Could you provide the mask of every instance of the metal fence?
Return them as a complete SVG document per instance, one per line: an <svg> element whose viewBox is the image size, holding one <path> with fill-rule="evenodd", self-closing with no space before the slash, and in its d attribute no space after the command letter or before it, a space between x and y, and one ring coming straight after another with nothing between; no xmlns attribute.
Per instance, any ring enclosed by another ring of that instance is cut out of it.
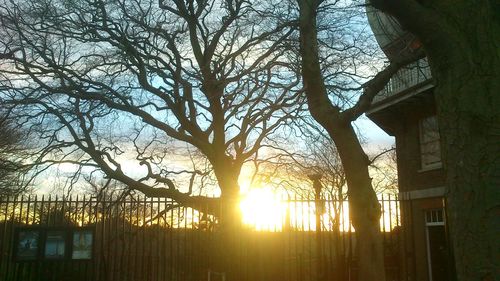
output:
<svg viewBox="0 0 500 281"><path fill-rule="evenodd" d="M394 96L402 92L421 86L425 84L432 84L432 77L430 67L428 63L427 58L422 58L402 68L395 73L387 84L382 91L381 91L374 97L373 104L383 100Z"/></svg>
<svg viewBox="0 0 500 281"><path fill-rule="evenodd" d="M349 223L347 202L335 200L331 198L315 201L310 198L287 198L279 201L281 214L272 214L278 221L263 225L247 223L238 232L231 243L222 235L215 218L201 211L176 206L171 200L162 198L138 198L130 197L119 200L111 196L98 198L84 196L68 197L33 196L0 199L0 280L148 280L180 280L184 281L219 280L231 280L226 275L228 264L237 268L242 280L297 281L320 280L356 280L355 236ZM399 280L400 270L399 266L401 238L399 234L400 221L399 202L393 195L379 198L383 211L381 225L384 241L386 265L388 280ZM82 242L89 243L88 254L78 248Z"/></svg>

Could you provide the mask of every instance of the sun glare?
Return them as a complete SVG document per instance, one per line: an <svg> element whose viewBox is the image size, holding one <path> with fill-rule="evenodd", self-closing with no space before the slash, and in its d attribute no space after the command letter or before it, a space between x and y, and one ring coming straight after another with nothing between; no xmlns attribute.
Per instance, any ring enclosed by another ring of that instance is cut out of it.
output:
<svg viewBox="0 0 500 281"><path fill-rule="evenodd" d="M282 203L282 201L276 193L270 188L250 188L246 194L242 196L240 207L242 213L243 223L260 231L266 230L271 231L278 231L282 230L284 220L285 220L284 214L286 214L286 203Z"/></svg>
<svg viewBox="0 0 500 281"><path fill-rule="evenodd" d="M286 199L284 194L277 192L273 189L268 187L257 188L253 187L249 187L242 195L240 204L240 208L243 222L247 227L259 231L282 231L286 230L307 231L315 231L320 224L323 231L331 231L335 229L339 230L343 232L355 231L349 222L349 208L347 200L340 202L332 200L321 201L321 203L316 202L311 198L302 198ZM391 231L394 226L399 224L397 217L398 208L395 201L381 201L384 212L380 221L380 226L382 231ZM341 213L337 215L340 222L334 223L336 211ZM321 210L319 216L317 214L317 207Z"/></svg>

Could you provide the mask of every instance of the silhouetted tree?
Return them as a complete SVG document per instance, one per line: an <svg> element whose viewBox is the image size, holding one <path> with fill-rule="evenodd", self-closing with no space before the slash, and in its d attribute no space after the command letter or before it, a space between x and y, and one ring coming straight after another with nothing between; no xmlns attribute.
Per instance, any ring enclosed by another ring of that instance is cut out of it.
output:
<svg viewBox="0 0 500 281"><path fill-rule="evenodd" d="M322 41L321 19L326 15L337 12L330 7L340 7L345 3L314 0L297 0L300 12L300 42L301 72L309 110L314 118L327 132L335 144L341 160L345 174L348 188L349 208L352 224L356 230L357 244L356 248L358 260L360 280L385 280L385 273L382 244L379 222L381 214L381 208L372 185L368 169L370 162L359 141L352 123L368 109L375 95L386 85L390 78L398 69L411 61L407 58L400 61L394 61L372 79L364 85L363 93L354 101L347 103L342 99L335 99L328 80L329 69L325 65L329 52L336 49L325 47ZM349 92L343 90L344 96ZM333 44L339 42L333 40Z"/></svg>
<svg viewBox="0 0 500 281"><path fill-rule="evenodd" d="M224 202L235 202L239 194L238 178L243 164L256 153L263 142L300 109L297 87L299 80L283 64L288 38L294 29L292 24L277 17L267 16L270 3L255 1L160 1L144 0L140 1L60 0L61 1L7 2L1 8L1 85L5 99L19 120L29 125L29 133L40 141L34 164L44 168L65 163L79 166L75 175L97 170L103 176L123 183L128 187L151 197L169 197L185 206L219 212L219 199L193 193L192 187L198 176L210 174L215 181ZM187 151L195 158L174 161L180 150ZM169 168L187 160L192 162L193 169ZM277 1L272 4L286 10L286 3ZM191 184L181 187L175 184L183 179ZM233 204L222 213L236 212ZM125 160L134 162L132 172Z"/></svg>

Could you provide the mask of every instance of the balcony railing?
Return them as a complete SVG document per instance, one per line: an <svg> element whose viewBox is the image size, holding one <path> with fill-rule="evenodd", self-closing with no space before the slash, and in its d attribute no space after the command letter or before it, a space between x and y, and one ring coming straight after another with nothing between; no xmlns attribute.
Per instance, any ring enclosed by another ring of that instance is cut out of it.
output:
<svg viewBox="0 0 500 281"><path fill-rule="evenodd" d="M389 82L383 90L376 95L373 102L375 103L396 95L404 91L406 91L416 86L432 82L432 78L429 64L428 63L427 58L423 58L401 69L391 78Z"/></svg>

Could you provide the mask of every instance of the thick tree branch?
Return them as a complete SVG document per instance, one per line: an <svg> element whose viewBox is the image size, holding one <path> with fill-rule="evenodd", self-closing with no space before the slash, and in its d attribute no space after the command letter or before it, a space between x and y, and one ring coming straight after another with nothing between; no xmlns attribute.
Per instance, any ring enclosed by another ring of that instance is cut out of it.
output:
<svg viewBox="0 0 500 281"><path fill-rule="evenodd" d="M354 121L368 109L371 105L374 98L387 84L395 73L403 67L412 62L413 62L422 57L423 54L417 53L413 56L405 57L404 59L391 61L389 65L383 70L377 73L374 78L363 85L364 90L363 92L354 106L350 108L343 111L340 115L342 119L346 122Z"/></svg>
<svg viewBox="0 0 500 281"><path fill-rule="evenodd" d="M320 63L317 34L318 31L316 21L316 13L321 1L314 0L298 0L300 8L300 16L299 20L300 32L300 51L302 55L302 76L310 112L316 120L324 126L329 127L332 120L339 120L340 108L333 105L329 99L327 93L321 70Z"/></svg>

